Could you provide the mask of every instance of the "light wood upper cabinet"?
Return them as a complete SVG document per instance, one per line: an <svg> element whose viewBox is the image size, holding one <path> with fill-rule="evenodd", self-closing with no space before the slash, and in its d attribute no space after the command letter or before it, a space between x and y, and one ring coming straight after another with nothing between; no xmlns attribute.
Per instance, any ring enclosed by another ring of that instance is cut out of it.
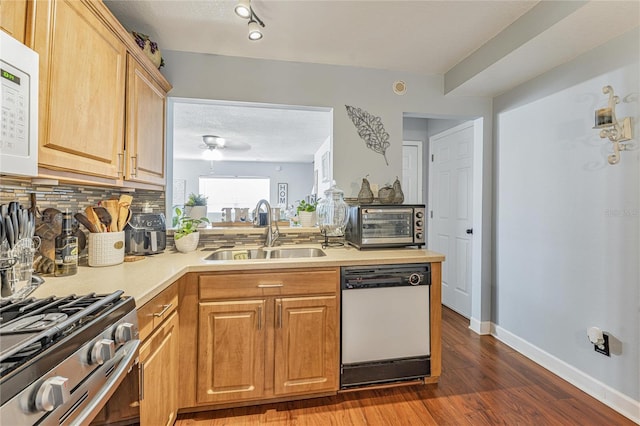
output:
<svg viewBox="0 0 640 426"><path fill-rule="evenodd" d="M32 48L40 54L39 122L39 175L116 186L129 185L158 190L165 185L165 98L171 86L139 48L131 36L99 0L39 0L34 3Z"/></svg>
<svg viewBox="0 0 640 426"><path fill-rule="evenodd" d="M336 390L339 384L338 366L339 361L338 357L339 351L338 339L337 296L331 295L293 298L280 298L275 300L276 312L275 347L274 393L278 396L282 395Z"/></svg>
<svg viewBox="0 0 640 426"><path fill-rule="evenodd" d="M28 6L27 0L0 0L0 28L17 40L26 45L27 20Z"/></svg>
<svg viewBox="0 0 640 426"><path fill-rule="evenodd" d="M165 125L165 104L166 92L156 83L148 72L132 57L128 55L127 62L127 93L126 116L126 148L127 162L125 180L165 185Z"/></svg>
<svg viewBox="0 0 640 426"><path fill-rule="evenodd" d="M56 170L64 170L116 180L121 177L124 148L123 141L124 125L126 62L126 49L124 44L104 23L94 10L81 1L58 0L54 1L37 1L36 6L34 39L33 48L40 54L39 165Z"/></svg>
<svg viewBox="0 0 640 426"><path fill-rule="evenodd" d="M264 317L265 307L265 300L244 300L240 301L206 302L200 303L199 312L198 376L197 395L198 403L214 403L261 398L264 393L265 332L266 325Z"/></svg>
<svg viewBox="0 0 640 426"><path fill-rule="evenodd" d="M140 425L173 425L177 416L178 402L178 315L175 311L154 333L149 339L144 342L140 349L140 363L142 387L140 405Z"/></svg>

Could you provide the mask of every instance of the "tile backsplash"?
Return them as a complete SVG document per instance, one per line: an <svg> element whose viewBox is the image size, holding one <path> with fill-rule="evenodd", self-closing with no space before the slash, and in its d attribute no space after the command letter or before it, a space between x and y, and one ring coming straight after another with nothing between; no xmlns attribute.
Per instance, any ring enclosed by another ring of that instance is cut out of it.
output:
<svg viewBox="0 0 640 426"><path fill-rule="evenodd" d="M137 189L133 192L116 188L69 184L61 184L53 186L31 184L31 180L25 180L1 177L0 182L0 203L4 204L13 201L18 201L22 206L27 208L31 206L31 194L35 194L37 206L41 211L49 207L55 208L61 211L80 212L88 205L96 205L100 200L112 198L116 198L125 193L133 197L131 209L134 213L141 212L143 207L147 204L157 213L165 212L165 191Z"/></svg>

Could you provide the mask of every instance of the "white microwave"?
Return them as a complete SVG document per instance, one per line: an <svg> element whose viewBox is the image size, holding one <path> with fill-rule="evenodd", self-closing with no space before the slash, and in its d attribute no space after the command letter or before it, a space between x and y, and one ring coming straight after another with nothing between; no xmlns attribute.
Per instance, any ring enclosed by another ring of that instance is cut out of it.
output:
<svg viewBox="0 0 640 426"><path fill-rule="evenodd" d="M2 48L0 52L0 103L1 107L0 116L0 174L5 175L38 176L38 93L39 71L39 57L37 53L4 32L0 30L0 44Z"/></svg>

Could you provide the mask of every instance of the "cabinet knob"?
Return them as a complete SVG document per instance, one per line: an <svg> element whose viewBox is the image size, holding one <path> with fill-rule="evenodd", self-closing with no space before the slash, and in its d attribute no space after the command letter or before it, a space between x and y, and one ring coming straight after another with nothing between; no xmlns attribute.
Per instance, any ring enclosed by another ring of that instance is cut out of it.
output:
<svg viewBox="0 0 640 426"><path fill-rule="evenodd" d="M467 229L466 230L466 234L473 234L473 229L471 228Z"/></svg>

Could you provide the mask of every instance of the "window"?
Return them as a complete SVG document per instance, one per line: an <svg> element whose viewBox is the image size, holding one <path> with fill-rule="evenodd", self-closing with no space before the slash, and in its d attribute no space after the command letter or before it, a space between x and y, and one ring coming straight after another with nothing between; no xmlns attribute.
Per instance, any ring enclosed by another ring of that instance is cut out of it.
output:
<svg viewBox="0 0 640 426"><path fill-rule="evenodd" d="M270 178L264 177L199 177L199 193L204 194L208 199L208 211L211 215L210 219L219 220L223 208L248 208L252 210L260 199L270 200Z"/></svg>

